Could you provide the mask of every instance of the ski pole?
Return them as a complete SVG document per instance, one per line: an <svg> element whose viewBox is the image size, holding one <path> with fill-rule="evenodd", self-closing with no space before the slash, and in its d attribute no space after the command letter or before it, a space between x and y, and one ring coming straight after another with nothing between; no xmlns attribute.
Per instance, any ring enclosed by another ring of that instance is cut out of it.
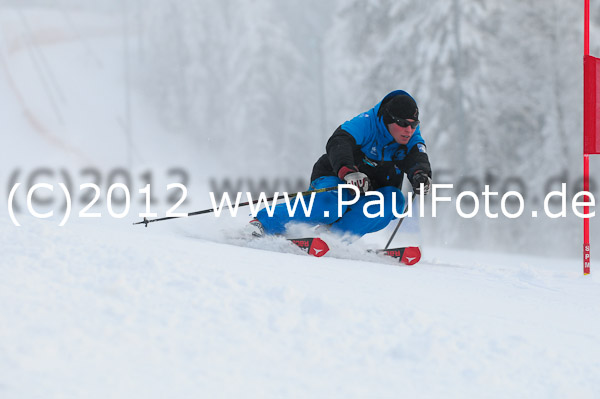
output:
<svg viewBox="0 0 600 399"><path fill-rule="evenodd" d="M400 218L399 221L392 234L384 249L386 249L387 250L396 234L405 217L404 218ZM409 204L407 203L405 207L404 214L406 214L407 213ZM412 201L414 204L415 198L416 200L416 195L415 195Z"/></svg>
<svg viewBox="0 0 600 399"><path fill-rule="evenodd" d="M146 228L149 223L179 218L211 213L215 211L214 208L210 208L203 210L189 213L185 216L176 216L166 217L154 219L147 219L145 216L143 221L133 223L133 225L144 224ZM322 188L321 189L311 190L289 195L288 198L290 199L298 196L302 196L309 195L314 193L318 193L336 190L338 189L337 185L332 187ZM243 206L247 206L251 204L256 204L260 202L260 199L251 202L247 202L239 204L238 207ZM266 198L266 203L273 200L277 197Z"/></svg>

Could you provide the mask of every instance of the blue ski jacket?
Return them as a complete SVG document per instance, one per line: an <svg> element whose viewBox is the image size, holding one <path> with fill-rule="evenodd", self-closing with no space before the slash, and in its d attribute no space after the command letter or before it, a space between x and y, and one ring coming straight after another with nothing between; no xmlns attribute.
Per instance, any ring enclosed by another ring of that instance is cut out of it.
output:
<svg viewBox="0 0 600 399"><path fill-rule="evenodd" d="M394 97L400 95L411 95L402 90L396 90L386 95L382 101L369 110L360 114L338 127L327 143L327 152L315 163L311 177L311 182L323 176L337 176L338 171L344 166L351 167L355 166L369 177L374 189L386 186L400 187L405 173L411 180L415 171L420 170L426 172L431 178L431 170L424 140L421 135L420 125L416 129L408 143L404 145L397 143L389 132L383 120L382 111L386 104Z"/></svg>

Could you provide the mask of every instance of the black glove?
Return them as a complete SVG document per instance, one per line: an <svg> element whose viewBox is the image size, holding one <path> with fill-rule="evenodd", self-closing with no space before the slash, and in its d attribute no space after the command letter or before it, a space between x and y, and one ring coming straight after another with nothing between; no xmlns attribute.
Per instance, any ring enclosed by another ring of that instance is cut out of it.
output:
<svg viewBox="0 0 600 399"><path fill-rule="evenodd" d="M367 175L361 172L359 172L356 166L349 167L343 166L338 173L339 178L346 181L346 183L356 186L360 191L362 193L368 191L371 184L369 179Z"/></svg>
<svg viewBox="0 0 600 399"><path fill-rule="evenodd" d="M413 187L414 192L419 195L425 195L429 194L431 186L432 180L426 173L418 169L413 175L412 179L410 179ZM420 186L423 182L423 193L420 192Z"/></svg>

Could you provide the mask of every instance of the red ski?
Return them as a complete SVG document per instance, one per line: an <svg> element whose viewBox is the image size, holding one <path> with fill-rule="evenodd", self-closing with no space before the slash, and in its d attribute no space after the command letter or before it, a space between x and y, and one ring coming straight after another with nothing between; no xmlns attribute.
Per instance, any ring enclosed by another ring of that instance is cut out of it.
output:
<svg viewBox="0 0 600 399"><path fill-rule="evenodd" d="M419 247L401 247L399 248L376 250L377 253L382 254L386 256L390 256L394 258L399 258L400 262L406 265L413 265L417 263L421 258L421 252Z"/></svg>
<svg viewBox="0 0 600 399"><path fill-rule="evenodd" d="M402 263L410 266L416 264L421 258L421 252L419 247L399 247L399 248L375 250L371 250L368 252L373 252L398 259ZM298 239L287 239L310 255L317 257L320 257L326 254L330 250L326 242L319 238L300 238Z"/></svg>
<svg viewBox="0 0 600 399"><path fill-rule="evenodd" d="M316 257L320 257L324 255L329 251L329 247L322 239L318 238L302 238L298 239L287 239L309 254Z"/></svg>

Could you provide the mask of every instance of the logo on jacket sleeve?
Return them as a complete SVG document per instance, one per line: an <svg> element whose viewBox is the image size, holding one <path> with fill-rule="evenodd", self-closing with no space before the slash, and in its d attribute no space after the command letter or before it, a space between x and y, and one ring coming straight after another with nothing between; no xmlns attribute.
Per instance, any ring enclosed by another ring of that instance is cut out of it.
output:
<svg viewBox="0 0 600 399"><path fill-rule="evenodd" d="M426 148L424 144L419 143L418 145L417 143L417 145L419 152L423 153L427 153L427 152Z"/></svg>

